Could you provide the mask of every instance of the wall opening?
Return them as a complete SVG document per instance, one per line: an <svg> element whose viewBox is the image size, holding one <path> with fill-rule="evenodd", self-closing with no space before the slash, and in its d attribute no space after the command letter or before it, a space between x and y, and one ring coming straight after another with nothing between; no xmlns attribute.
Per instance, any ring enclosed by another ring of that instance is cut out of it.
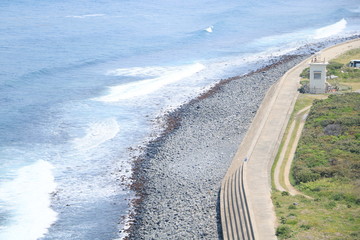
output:
<svg viewBox="0 0 360 240"><path fill-rule="evenodd" d="M314 71L314 79L316 80L320 80L321 78L321 71Z"/></svg>

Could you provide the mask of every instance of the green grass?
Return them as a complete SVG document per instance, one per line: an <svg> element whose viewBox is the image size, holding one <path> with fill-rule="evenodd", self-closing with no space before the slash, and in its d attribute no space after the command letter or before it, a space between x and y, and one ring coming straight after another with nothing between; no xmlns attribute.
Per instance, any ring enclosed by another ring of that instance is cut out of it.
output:
<svg viewBox="0 0 360 240"><path fill-rule="evenodd" d="M312 196L311 200L301 195L291 196L274 190L272 195L279 226L277 230L278 239L336 239L340 240L355 239L360 239L360 95L352 93L341 96L331 95L329 100L321 101L317 99L326 99L329 95L325 94L318 95L300 94L296 103L284 136L287 135L291 122L299 110L314 104L305 126L305 133L302 134L295 158L295 166L297 160L310 176L310 181L300 182L295 180L294 176L290 176L290 180L293 184L297 183L296 188L307 196ZM331 71L337 71L334 75L339 76L334 83L344 86L350 86L353 90L360 89L360 71L348 74L348 68L344 65L353 59L360 59L360 48L349 51L332 61ZM272 175L285 141L284 137L274 163ZM340 129L336 126L332 129L328 127L326 135L325 128L331 124L340 125ZM302 74L307 82L306 76L308 70L304 70ZM311 180L312 173L315 178Z"/></svg>
<svg viewBox="0 0 360 240"><path fill-rule="evenodd" d="M295 124L293 131L291 134L290 139L288 144L288 148L285 151L284 160L281 166L280 171L279 181L280 185L287 189L285 186L285 173L284 175L285 168L287 161L285 160L289 159L291 150L291 148L293 145L295 141L296 135L299 128L301 118L303 117L305 113L302 114L293 119L293 121L296 121Z"/></svg>
<svg viewBox="0 0 360 240"><path fill-rule="evenodd" d="M274 160L273 166L272 167L271 172L272 180L274 176L274 172L284 145L285 139L286 141L286 137L289 133L289 130L292 122L293 122L295 117L298 112L306 107L311 106L314 100L317 99L322 99L327 98L327 95L322 95L304 94L300 94L298 97L296 102L294 106L294 109L291 115L282 140L280 144L278 152ZM284 181L284 175L283 170L286 164L282 164L279 179L280 183L283 187L285 186ZM289 145L291 147L293 142L294 142L295 137L294 133L296 133L296 131L295 130L291 138ZM286 152L285 158L289 156L290 149L287 149ZM272 181L272 187L275 189L274 181ZM294 129L297 129L299 124L298 122ZM290 177L290 182L293 182L291 175Z"/></svg>
<svg viewBox="0 0 360 240"><path fill-rule="evenodd" d="M358 48L356 49L350 50L346 52L338 57L332 60L335 62L337 62L343 64L347 64L351 61L349 60L360 59L360 48Z"/></svg>
<svg viewBox="0 0 360 240"><path fill-rule="evenodd" d="M307 119L302 136L299 142L294 161L292 173L297 184L304 183L326 177L346 177L352 179L360 176L360 163L358 160L360 157L360 139L357 139L357 135L360 134L360 94L354 93L342 95L330 95L328 99L320 101L315 101Z"/></svg>
<svg viewBox="0 0 360 240"><path fill-rule="evenodd" d="M308 173L313 173L318 177L314 179L309 178L308 181L296 184L298 190L314 199L309 199L303 196L290 196L274 190L272 196L279 224L278 239L360 239L360 182L359 177L360 153L356 153L358 144L354 147L349 139L360 143L360 124L356 124L360 117L360 94L353 93L342 95L331 95L328 99L315 101L307 122L307 129L304 134L306 140L302 137L300 141L303 141L302 151L306 154L297 152L298 158L294 160L299 162L299 156L307 156L300 161L302 167L306 166ZM323 130L329 122L332 125L333 121L344 124L341 134L336 135L326 135ZM298 101L295 105L295 109L303 109L314 100L315 95L300 95ZM333 161L336 157L344 160ZM326 173L331 175L321 174L322 171Z"/></svg>
<svg viewBox="0 0 360 240"><path fill-rule="evenodd" d="M327 95L323 95L305 94L300 94L298 97L294 107L293 114L292 112L292 117L294 117L297 112L306 107L311 106L314 100L317 99L322 99L327 98Z"/></svg>
<svg viewBox="0 0 360 240"><path fill-rule="evenodd" d="M272 196L276 213L279 219L279 227L287 227L290 231L289 237L284 237L278 236L279 239L338 239L347 240L360 238L360 208L350 207L346 203L326 198L308 199L301 195L293 196L284 196L279 192L274 192Z"/></svg>
<svg viewBox="0 0 360 240"><path fill-rule="evenodd" d="M360 69L352 68L347 66L350 61L354 59L360 59L360 48L352 50L346 52L337 58L336 58L329 62L329 65L327 66L328 76L333 75L338 76L338 78L327 80L330 84L338 86L340 90L347 91L356 90L360 89L360 85L356 84L360 82Z"/></svg>

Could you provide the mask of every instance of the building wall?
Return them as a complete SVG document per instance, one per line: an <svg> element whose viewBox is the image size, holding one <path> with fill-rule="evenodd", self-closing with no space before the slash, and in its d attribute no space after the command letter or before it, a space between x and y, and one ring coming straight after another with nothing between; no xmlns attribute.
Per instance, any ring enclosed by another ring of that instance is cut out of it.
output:
<svg viewBox="0 0 360 240"><path fill-rule="evenodd" d="M325 89L326 87L325 83L326 79L326 67L327 63L310 63L310 93L325 93Z"/></svg>

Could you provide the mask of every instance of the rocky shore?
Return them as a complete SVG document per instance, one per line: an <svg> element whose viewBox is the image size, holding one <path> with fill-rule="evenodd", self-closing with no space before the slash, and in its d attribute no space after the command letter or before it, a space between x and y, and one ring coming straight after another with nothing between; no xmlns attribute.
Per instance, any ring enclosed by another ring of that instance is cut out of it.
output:
<svg viewBox="0 0 360 240"><path fill-rule="evenodd" d="M221 182L241 141L245 134L268 88L273 84L289 69L306 57L305 56L285 56L275 63L249 74L224 80L208 92L173 112L169 113L167 130L162 136L149 143L144 154L135 162L133 187L137 192L139 198L135 204L136 212L132 226L129 230L129 239L222 239L219 212L219 191Z"/></svg>

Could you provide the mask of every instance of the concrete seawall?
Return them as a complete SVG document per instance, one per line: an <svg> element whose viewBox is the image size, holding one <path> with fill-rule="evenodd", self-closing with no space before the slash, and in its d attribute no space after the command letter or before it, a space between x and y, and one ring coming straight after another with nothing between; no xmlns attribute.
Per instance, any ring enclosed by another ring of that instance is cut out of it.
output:
<svg viewBox="0 0 360 240"><path fill-rule="evenodd" d="M310 57L288 71L280 80L269 89L255 117L232 162L222 182L220 201L221 219L224 239L262 239L267 240L276 239L275 233L276 221L275 213L271 199L271 167L279 147L283 135L298 95L297 89L299 85L300 75L301 71L309 65ZM360 39L350 41L322 50L320 53L327 61L336 57L345 51L356 48L360 48Z"/></svg>

